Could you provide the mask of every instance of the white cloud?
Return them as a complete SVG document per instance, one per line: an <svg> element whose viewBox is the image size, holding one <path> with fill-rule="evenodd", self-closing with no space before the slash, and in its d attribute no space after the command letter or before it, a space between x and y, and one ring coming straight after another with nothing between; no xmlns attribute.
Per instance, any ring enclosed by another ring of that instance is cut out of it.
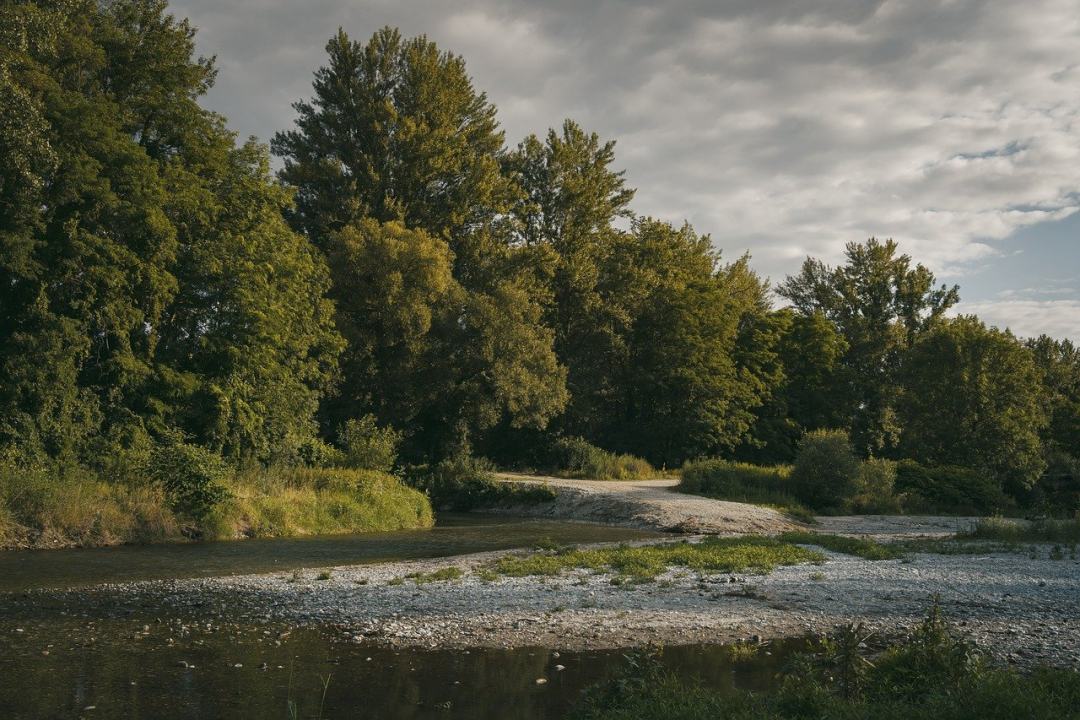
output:
<svg viewBox="0 0 1080 720"><path fill-rule="evenodd" d="M1018 337L1034 337L1044 334L1060 338L1068 338L1080 343L1080 300L1041 300L1027 299L1011 300L1007 300L964 303L958 307L959 312L966 314L976 314L989 325L1011 329Z"/></svg>

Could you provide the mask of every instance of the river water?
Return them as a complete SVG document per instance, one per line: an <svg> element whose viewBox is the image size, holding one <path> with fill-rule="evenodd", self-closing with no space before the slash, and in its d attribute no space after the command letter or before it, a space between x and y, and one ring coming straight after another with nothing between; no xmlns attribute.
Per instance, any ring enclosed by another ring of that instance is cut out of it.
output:
<svg viewBox="0 0 1080 720"><path fill-rule="evenodd" d="M563 717L588 686L617 674L625 663L623 651L562 652L557 658L550 649L401 650L358 643L330 629L294 628L226 616L207 622L168 617L146 607L128 616L100 613L79 603L36 592L48 588L70 588L143 579L208 576L420 558L531 546L541 542L577 543L647 538L653 533L607 526L495 516L445 516L433 530L347 537L289 539L78 550L0 553L0 716L7 718L128 718L150 720L202 718L366 718L396 720L438 718L537 720ZM725 647L714 645L668 648L662 661L674 671L701 676L710 685L724 689L762 689L773 684L780 662L799 642L766 646L753 658L734 661Z"/></svg>

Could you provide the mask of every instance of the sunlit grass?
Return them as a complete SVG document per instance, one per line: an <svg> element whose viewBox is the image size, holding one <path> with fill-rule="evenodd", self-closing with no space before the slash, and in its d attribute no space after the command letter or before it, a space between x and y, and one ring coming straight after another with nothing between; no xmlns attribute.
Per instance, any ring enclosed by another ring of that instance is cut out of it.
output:
<svg viewBox="0 0 1080 720"><path fill-rule="evenodd" d="M610 572L633 579L653 579L671 567L683 567L700 572L767 574L778 566L823 561L824 557L821 553L769 538L710 538L698 543L682 542L631 547L624 545L586 550L570 549L559 552L504 556L493 563L490 568L500 574L510 576L553 576L572 569L585 569L600 572Z"/></svg>

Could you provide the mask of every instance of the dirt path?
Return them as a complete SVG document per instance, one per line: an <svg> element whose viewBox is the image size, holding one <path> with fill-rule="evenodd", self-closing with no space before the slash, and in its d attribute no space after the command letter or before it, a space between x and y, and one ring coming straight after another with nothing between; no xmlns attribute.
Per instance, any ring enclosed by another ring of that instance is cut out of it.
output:
<svg viewBox="0 0 1080 720"><path fill-rule="evenodd" d="M635 481L597 481L502 473L498 477L506 482L545 483L558 490L558 496L552 503L507 509L515 514L621 525L682 533L730 535L754 534L773 535L806 527L770 508L679 493L672 489L680 482L675 479L659 479Z"/></svg>

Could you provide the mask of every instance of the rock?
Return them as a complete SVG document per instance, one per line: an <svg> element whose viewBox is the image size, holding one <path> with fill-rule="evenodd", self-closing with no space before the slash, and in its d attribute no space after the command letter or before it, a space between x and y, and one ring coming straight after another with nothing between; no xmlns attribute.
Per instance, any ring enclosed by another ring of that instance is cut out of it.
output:
<svg viewBox="0 0 1080 720"><path fill-rule="evenodd" d="M538 685L544 685L548 683L548 680L545 678L537 678L535 682Z"/></svg>
<svg viewBox="0 0 1080 720"><path fill-rule="evenodd" d="M554 667L557 672L561 672L565 670L565 666L560 664L559 664Z"/></svg>

